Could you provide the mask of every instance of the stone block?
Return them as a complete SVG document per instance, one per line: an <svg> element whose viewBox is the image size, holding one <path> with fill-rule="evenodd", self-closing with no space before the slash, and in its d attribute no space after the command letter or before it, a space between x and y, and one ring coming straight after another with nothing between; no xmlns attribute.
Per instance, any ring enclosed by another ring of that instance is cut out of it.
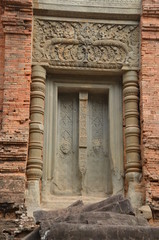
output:
<svg viewBox="0 0 159 240"><path fill-rule="evenodd" d="M73 239L77 240L90 239L94 240L98 239L102 240L123 239L141 240L142 239L156 240L159 239L159 228L154 228L149 226L147 220L141 216L137 217L132 215L132 210L131 205L128 199L124 199L121 195L117 195L109 198L103 201L85 206L83 204L80 200L76 202L70 206L68 208L56 211L38 211L33 214L35 218L37 223L40 223L40 228L39 230L41 238L54 239L60 240L61 239ZM116 208L117 203L122 209L119 214L119 208Z"/></svg>
<svg viewBox="0 0 159 240"><path fill-rule="evenodd" d="M152 213L151 209L149 205L145 205L140 208L139 209L140 214L146 219L149 220L152 218Z"/></svg>

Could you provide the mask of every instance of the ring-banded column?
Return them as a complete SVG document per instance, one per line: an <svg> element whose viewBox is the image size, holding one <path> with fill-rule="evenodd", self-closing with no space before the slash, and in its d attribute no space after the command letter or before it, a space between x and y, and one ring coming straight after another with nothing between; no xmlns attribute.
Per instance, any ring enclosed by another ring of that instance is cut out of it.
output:
<svg viewBox="0 0 159 240"><path fill-rule="evenodd" d="M131 201L134 207L137 207L141 205L141 193L138 186L140 184L141 172L140 148L140 138L139 115L139 96L138 79L138 75L136 71L127 71L123 76L123 90L124 100L125 106L124 104L125 114L125 132L126 154L126 178L128 186L128 190L127 194Z"/></svg>
<svg viewBox="0 0 159 240"><path fill-rule="evenodd" d="M31 118L30 125L29 146L28 160L27 165L27 172L28 188L28 192L27 199L29 199L29 202L30 208L32 204L33 205L35 205L31 207L36 208L40 203L40 193L39 184L42 174L42 157L43 143L44 121L44 110L45 88L45 84L46 72L44 68L40 66L34 66L32 70L31 96L31 101L30 120Z"/></svg>

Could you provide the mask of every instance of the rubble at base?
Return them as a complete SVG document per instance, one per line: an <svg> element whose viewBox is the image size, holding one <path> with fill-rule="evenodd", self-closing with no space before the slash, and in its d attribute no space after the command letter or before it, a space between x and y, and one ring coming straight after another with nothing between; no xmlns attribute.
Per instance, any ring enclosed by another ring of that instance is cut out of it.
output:
<svg viewBox="0 0 159 240"><path fill-rule="evenodd" d="M122 195L115 195L103 201L94 204L84 205L82 201L78 201L73 204L65 209L54 211L38 211L34 212L34 216L37 224L40 224L40 227L38 228L23 240L39 239L46 240L114 240L120 240L124 239L139 240L159 240L159 228L155 227L150 227L146 219L141 216L135 216L135 214L129 200L122 197Z"/></svg>

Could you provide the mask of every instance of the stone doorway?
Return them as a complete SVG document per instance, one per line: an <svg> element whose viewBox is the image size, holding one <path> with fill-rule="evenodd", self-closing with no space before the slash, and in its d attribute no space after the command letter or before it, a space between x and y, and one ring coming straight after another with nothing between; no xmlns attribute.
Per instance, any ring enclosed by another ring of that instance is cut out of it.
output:
<svg viewBox="0 0 159 240"><path fill-rule="evenodd" d="M45 115L44 138L43 174L42 187L42 197L44 202L65 196L70 197L81 196L92 197L106 197L114 193L123 192L123 168L122 145L122 89L120 77L93 76L70 76L66 77L62 76L54 76L50 75L46 81Z"/></svg>
<svg viewBox="0 0 159 240"><path fill-rule="evenodd" d="M66 89L73 90L75 94L77 89L85 93L85 90L99 92L99 90L107 91L108 101L108 136L110 171L109 176L110 188L107 192L113 192L111 194L124 193L123 180L125 174L127 188L126 193L135 205L140 202L140 194L136 194L136 190L141 178L140 145L139 138L140 135L138 101L139 101L138 92L139 49L139 24L135 21L123 21L100 19L88 19L80 18L75 14L73 18L53 16L35 16L34 21L34 28L33 66L31 90L30 126L29 149L27 169L28 191L29 198L32 198L28 202L34 203L36 198L35 206L39 206L41 202L40 196L42 192L42 203L50 201L51 203L56 196L53 186L53 175L55 168L56 150L58 135L57 137L58 94ZM78 179L80 179L79 189L76 194L85 194L85 184L83 180L86 173L82 159L86 159L88 147L86 142L82 143L82 138L78 138L79 142L78 149L78 160L80 173ZM124 171L123 148L123 131L125 142L125 171ZM123 112L125 116L124 129L123 126ZM44 110L45 112L45 124L43 120ZM56 207L60 208L59 201ZM81 128L79 124L79 137ZM44 143L43 140L43 129L44 131ZM41 186L41 176L42 178L42 189ZM44 98L45 100L45 110L44 108ZM35 198L33 192L37 194ZM66 203L66 194L64 200ZM123 101L124 109L122 106Z"/></svg>

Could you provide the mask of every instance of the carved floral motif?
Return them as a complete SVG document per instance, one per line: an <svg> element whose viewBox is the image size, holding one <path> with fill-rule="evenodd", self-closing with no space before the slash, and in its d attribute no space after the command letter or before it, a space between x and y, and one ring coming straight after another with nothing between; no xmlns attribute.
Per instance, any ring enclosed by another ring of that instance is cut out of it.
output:
<svg viewBox="0 0 159 240"><path fill-rule="evenodd" d="M136 25L120 25L104 23L90 22L75 22L51 20L35 19L34 24L34 39L33 62L41 62L55 67L65 67L104 68L120 69L124 64L132 67L138 67L139 63L138 55L139 51L139 27Z"/></svg>
<svg viewBox="0 0 159 240"><path fill-rule="evenodd" d="M64 95L62 98L61 96L61 104L60 109L61 107L60 116L60 150L61 150L59 154L60 154L60 158L68 158L70 161L72 158L72 156L70 151L72 147L72 140L73 128L72 130L73 122L72 114L73 110L73 104L72 99L70 99L66 100ZM67 157L65 156L67 153Z"/></svg>
<svg viewBox="0 0 159 240"><path fill-rule="evenodd" d="M64 154L68 154L70 152L71 148L70 143L69 142L65 140L66 141L63 141L60 147L60 149L63 153Z"/></svg>

